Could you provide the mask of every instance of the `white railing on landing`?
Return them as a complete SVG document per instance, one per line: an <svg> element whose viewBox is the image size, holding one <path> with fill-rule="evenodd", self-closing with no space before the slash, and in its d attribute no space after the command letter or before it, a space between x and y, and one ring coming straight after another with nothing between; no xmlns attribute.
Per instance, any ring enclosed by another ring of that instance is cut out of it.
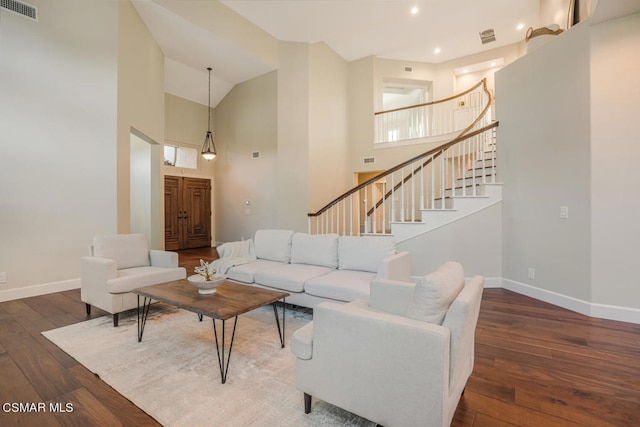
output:
<svg viewBox="0 0 640 427"><path fill-rule="evenodd" d="M490 122L491 97L484 80L480 84L483 89L484 106L478 115L453 139L429 151L415 157L382 173L338 197L317 212L308 214L308 224L309 234L337 233L341 235L390 234L392 223L420 222L424 212L431 210L444 210L450 207L448 202L453 196L460 197L478 196L482 189L481 184L496 183L496 132L497 122Z"/></svg>
<svg viewBox="0 0 640 427"><path fill-rule="evenodd" d="M466 128L480 115L486 105L488 93L483 80L464 92L448 98L432 102L378 112L374 114L375 132L375 144L390 143L405 140L443 136L453 137Z"/></svg>

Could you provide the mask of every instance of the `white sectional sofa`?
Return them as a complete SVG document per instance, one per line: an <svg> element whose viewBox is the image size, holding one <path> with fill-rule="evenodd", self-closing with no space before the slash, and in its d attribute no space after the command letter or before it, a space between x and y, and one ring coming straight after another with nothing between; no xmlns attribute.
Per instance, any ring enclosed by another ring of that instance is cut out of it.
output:
<svg viewBox="0 0 640 427"><path fill-rule="evenodd" d="M388 236L366 236L358 237L329 234L313 235L286 230L258 230L253 240L227 243L217 247L220 258L216 263L218 270L234 281L266 288L278 289L291 293L286 302L307 307L313 307L320 302L327 301L349 302L358 299L368 300L371 280L382 279L410 281L410 256L408 252L397 252L393 238Z"/></svg>

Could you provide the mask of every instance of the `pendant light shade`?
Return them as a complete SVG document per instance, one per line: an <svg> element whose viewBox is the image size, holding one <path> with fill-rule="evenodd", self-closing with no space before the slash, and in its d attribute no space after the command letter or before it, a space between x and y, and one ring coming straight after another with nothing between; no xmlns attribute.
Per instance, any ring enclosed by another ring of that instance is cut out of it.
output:
<svg viewBox="0 0 640 427"><path fill-rule="evenodd" d="M201 153L203 157L207 160L211 160L215 158L217 153L216 150L211 130L211 99L211 74L212 68L208 66L209 77L208 112L208 128L205 139L202 149Z"/></svg>

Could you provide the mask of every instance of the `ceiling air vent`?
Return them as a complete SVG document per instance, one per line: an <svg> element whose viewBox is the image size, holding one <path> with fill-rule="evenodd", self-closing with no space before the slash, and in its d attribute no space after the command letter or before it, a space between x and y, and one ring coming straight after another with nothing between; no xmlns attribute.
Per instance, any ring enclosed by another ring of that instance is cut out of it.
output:
<svg viewBox="0 0 640 427"><path fill-rule="evenodd" d="M260 157L260 152L258 151L254 151L253 153L252 151L251 157L255 159Z"/></svg>
<svg viewBox="0 0 640 427"><path fill-rule="evenodd" d="M375 157L366 157L363 159L363 163L366 164L370 164L375 163Z"/></svg>
<svg viewBox="0 0 640 427"><path fill-rule="evenodd" d="M20 1L14 0L0 0L0 7L16 14L22 15L35 21L39 20L38 19L38 8L28 4Z"/></svg>
<svg viewBox="0 0 640 427"><path fill-rule="evenodd" d="M494 29L488 29L479 33L482 44L485 44L496 41L495 33Z"/></svg>

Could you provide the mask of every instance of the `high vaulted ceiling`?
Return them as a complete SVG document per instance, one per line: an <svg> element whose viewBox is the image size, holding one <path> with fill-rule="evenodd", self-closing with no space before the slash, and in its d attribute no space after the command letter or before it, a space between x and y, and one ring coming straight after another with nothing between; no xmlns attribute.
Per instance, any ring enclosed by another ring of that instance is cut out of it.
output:
<svg viewBox="0 0 640 427"><path fill-rule="evenodd" d="M164 0L132 0L136 9L165 55L165 92L207 105L207 67L213 67L212 106L216 105L235 84L248 80L277 68L277 54L270 53L279 41L324 42L347 61L373 56L399 60L438 63L522 41L527 28L550 24L540 20L540 0ZM597 5L605 4L604 16L608 18L622 12L611 9L613 3L637 10L638 0L601 1ZM495 31L496 41L483 46L479 33L489 28ZM570 0L546 0L557 6L559 15L565 15L564 6ZM565 16L556 16L554 22L564 22Z"/></svg>

